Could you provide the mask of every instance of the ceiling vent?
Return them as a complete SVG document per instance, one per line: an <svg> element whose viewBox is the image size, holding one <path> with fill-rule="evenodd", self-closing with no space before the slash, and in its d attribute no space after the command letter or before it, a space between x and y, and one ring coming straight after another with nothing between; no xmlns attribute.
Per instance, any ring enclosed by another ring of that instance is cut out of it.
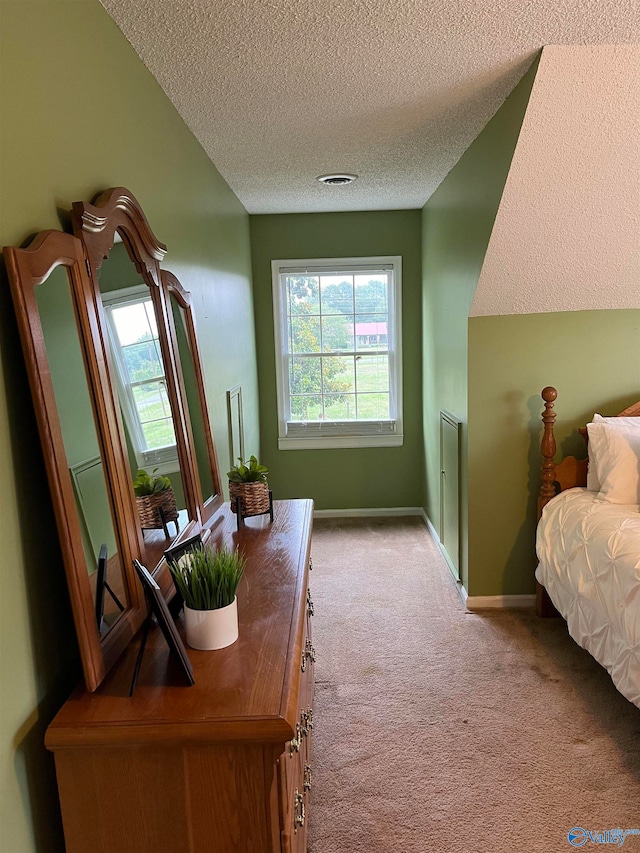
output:
<svg viewBox="0 0 640 853"><path fill-rule="evenodd" d="M317 180L322 183L328 186L340 186L349 184L356 180L358 176L356 175L345 173L341 173L337 174L330 174L318 176Z"/></svg>

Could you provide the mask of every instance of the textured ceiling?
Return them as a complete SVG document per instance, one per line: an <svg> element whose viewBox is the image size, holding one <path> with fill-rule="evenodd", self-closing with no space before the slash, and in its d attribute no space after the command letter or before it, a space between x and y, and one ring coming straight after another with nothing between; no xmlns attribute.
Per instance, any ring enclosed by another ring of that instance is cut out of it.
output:
<svg viewBox="0 0 640 853"><path fill-rule="evenodd" d="M476 288L470 316L640 308L640 46L552 46L544 49ZM627 358L628 369L640 379L640 359Z"/></svg>
<svg viewBox="0 0 640 853"><path fill-rule="evenodd" d="M371 0L100 0L174 104L215 165L250 213L269 213L408 208L421 207L522 76L539 49L546 44L610 44L640 42L640 0ZM346 187L324 187L315 180L319 174L343 171L357 173L360 180Z"/></svg>

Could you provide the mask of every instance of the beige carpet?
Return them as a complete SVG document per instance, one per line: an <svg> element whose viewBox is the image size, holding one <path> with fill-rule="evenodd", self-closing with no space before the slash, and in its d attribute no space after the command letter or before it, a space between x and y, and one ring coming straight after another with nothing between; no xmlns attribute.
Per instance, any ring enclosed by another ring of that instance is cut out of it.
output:
<svg viewBox="0 0 640 853"><path fill-rule="evenodd" d="M313 794L309 832L309 853L550 853L573 850L566 833L575 826L591 831L640 828L640 711L617 693L605 672L569 638L562 620L538 620L530 611L466 612L448 569L420 519L316 521L311 582L315 608L313 641L317 651L313 757ZM622 849L640 853L640 835L627 837ZM582 849L616 849L587 841Z"/></svg>

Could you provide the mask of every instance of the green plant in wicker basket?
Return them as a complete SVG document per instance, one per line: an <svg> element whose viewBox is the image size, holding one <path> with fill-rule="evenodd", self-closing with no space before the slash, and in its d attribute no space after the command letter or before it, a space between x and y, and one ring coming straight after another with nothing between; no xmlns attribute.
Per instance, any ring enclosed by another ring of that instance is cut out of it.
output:
<svg viewBox="0 0 640 853"><path fill-rule="evenodd" d="M171 488L171 482L168 477L161 475L156 476L157 468L150 474L144 469L138 469L136 478L133 484L134 492L137 497L147 496L157 494Z"/></svg>
<svg viewBox="0 0 640 853"><path fill-rule="evenodd" d="M230 482L237 483L248 483L255 482L266 483L267 479L268 469L259 463L256 457L253 454L246 462L240 457L238 457L239 464L231 468L227 475Z"/></svg>
<svg viewBox="0 0 640 853"><path fill-rule="evenodd" d="M177 562L169 563L171 573L187 607L193 610L217 610L233 603L237 588L246 568L246 556L236 548L233 552L226 547L216 551L205 546L201 546L186 554Z"/></svg>

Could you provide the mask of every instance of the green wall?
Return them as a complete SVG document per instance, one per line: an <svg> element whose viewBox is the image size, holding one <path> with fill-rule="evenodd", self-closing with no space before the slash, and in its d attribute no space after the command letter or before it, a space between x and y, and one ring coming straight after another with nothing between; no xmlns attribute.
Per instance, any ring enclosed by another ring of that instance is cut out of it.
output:
<svg viewBox="0 0 640 853"><path fill-rule="evenodd" d="M460 567L463 584L467 587L468 579L466 526L468 481L466 467L467 443L467 352L468 316L535 76L537 60L500 109L454 167L422 210L422 255L423 283L422 306L423 330L423 419L425 470L425 492L423 496L425 512L438 532L440 525L440 459L439 424L440 410L447 410L462 420L461 513L461 535Z"/></svg>
<svg viewBox="0 0 640 853"><path fill-rule="evenodd" d="M0 6L0 187L0 245L21 245L37 230L70 226L68 212L74 200L89 200L105 187L125 185L138 197L157 237L169 247L165 263L193 294L211 415L224 471L228 457L225 389L242 383L247 446L259 451L259 440L248 216L157 85L97 0L2 2ZM8 853L56 853L63 848L53 761L42 745L46 727L80 677L77 649L55 527L6 275L0 267L0 467L2 566L0 594L1 703L0 740L2 850Z"/></svg>
<svg viewBox="0 0 640 853"><path fill-rule="evenodd" d="M250 217L260 397L260 413L263 461L268 465L270 484L277 498L312 497L317 509L396 507L415 507L421 504L422 478L420 327L420 211L390 211L320 214L256 215ZM277 447L277 413L271 273L271 259L371 256L376 255L401 255L403 260L402 300L403 354L404 445L400 447L280 451ZM250 454L254 448L245 441L246 452Z"/></svg>
<svg viewBox="0 0 640 853"><path fill-rule="evenodd" d="M77 334L76 318L72 294L66 269L60 265L49 276L46 282L34 289L53 388L57 406L67 462L69 468L100 458L100 449L80 341ZM79 508L88 573L95 571L101 545L106 543L109 555L113 554L117 547L110 510L107 486L102 463L80 472L76 470L74 488Z"/></svg>
<svg viewBox="0 0 640 853"><path fill-rule="evenodd" d="M81 347L76 331L76 319L72 295L66 271L62 266L54 270L45 283L34 290L47 354L52 383L60 415L60 425L69 467L100 455L99 446Z"/></svg>
<svg viewBox="0 0 640 853"><path fill-rule="evenodd" d="M469 318L469 595L525 594L534 592L536 501L540 483L542 388L550 384L558 389L556 430L559 458L569 453L585 457L584 443L575 430L590 420L595 411L607 415L617 413L640 398L640 310L611 310Z"/></svg>

